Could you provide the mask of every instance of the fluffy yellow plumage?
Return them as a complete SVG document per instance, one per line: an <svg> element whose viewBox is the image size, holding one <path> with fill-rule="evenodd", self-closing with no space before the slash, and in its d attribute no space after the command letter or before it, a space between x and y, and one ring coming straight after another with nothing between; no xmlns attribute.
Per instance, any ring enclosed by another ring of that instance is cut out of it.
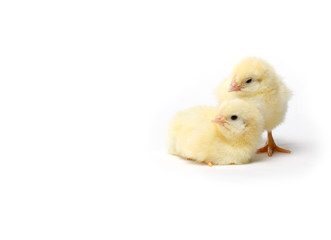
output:
<svg viewBox="0 0 331 240"><path fill-rule="evenodd" d="M168 153L201 162L217 164L241 164L250 162L251 159L259 142L261 134L263 130L263 117L254 105L239 99L225 101L219 108L213 107L196 107L177 113L170 124L168 135Z"/></svg>
<svg viewBox="0 0 331 240"><path fill-rule="evenodd" d="M273 129L283 121L287 110L287 103L290 98L291 94L289 90L277 75L274 70L266 61L253 57L249 57L244 59L235 66L230 76L220 84L217 90L217 96L220 103L228 99L239 98L252 103L259 109L263 116L264 120L264 129L268 131L268 141L265 147L259 150L262 152L267 152L270 157L274 151L289 152L290 151L276 147L271 134L271 130Z"/></svg>

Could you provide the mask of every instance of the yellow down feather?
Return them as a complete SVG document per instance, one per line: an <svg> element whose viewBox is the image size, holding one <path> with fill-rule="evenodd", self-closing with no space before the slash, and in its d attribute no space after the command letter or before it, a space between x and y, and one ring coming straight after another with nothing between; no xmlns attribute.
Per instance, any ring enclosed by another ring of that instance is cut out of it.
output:
<svg viewBox="0 0 331 240"><path fill-rule="evenodd" d="M259 109L263 116L264 120L264 129L270 131L282 122L283 122L287 109L287 103L291 96L291 92L284 84L280 78L275 72L273 68L265 61L254 57L249 57L244 59L235 66L230 76L223 81L219 86L216 93L217 95L219 104L228 99L239 98L252 103ZM237 91L229 92L230 83L234 80L241 87L241 91ZM245 82L250 79L253 80L249 83Z"/></svg>
<svg viewBox="0 0 331 240"><path fill-rule="evenodd" d="M250 162L254 154L260 139L261 134L263 130L263 119L259 111L254 105L239 99L226 101L218 107L205 107L201 106L188 109L177 113L169 125L168 138L168 151L171 154L201 162L211 162L214 164L241 164ZM226 122L224 125L212 122L216 115L221 115ZM237 116L237 120L230 120L233 115Z"/></svg>

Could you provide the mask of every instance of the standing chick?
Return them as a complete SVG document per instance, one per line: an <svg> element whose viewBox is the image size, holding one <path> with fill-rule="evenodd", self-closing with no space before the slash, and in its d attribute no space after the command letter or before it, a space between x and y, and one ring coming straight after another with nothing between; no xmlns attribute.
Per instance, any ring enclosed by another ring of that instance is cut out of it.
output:
<svg viewBox="0 0 331 240"><path fill-rule="evenodd" d="M168 150L170 154L197 161L207 163L210 167L213 164L241 164L250 162L251 159L259 142L263 129L263 118L259 111L254 105L239 99L226 101L220 105L219 110L215 107L196 107L177 113L170 124L168 135Z"/></svg>
<svg viewBox="0 0 331 240"><path fill-rule="evenodd" d="M252 102L259 109L263 116L264 120L264 129L267 130L268 135L266 145L258 150L257 153L267 152L268 156L272 156L273 152L277 152L290 153L291 151L281 148L276 145L272 136L272 130L283 121L287 110L287 103L291 96L289 89L288 89L277 75L274 70L266 61L253 57L249 57L244 59L234 67L231 75L221 83L217 90L217 95L220 104L226 99L237 98Z"/></svg>

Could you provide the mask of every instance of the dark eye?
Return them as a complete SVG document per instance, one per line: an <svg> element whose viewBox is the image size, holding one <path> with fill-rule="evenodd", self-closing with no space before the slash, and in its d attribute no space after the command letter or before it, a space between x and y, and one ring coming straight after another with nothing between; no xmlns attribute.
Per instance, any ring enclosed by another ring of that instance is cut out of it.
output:
<svg viewBox="0 0 331 240"><path fill-rule="evenodd" d="M252 79L249 79L245 82L248 83L252 82Z"/></svg>
<svg viewBox="0 0 331 240"><path fill-rule="evenodd" d="M231 120L236 120L238 117L236 115L232 115L231 118Z"/></svg>

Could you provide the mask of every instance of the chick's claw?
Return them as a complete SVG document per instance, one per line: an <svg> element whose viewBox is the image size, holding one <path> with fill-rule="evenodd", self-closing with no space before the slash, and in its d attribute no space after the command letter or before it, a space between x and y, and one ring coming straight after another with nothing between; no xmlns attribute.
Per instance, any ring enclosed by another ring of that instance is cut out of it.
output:
<svg viewBox="0 0 331 240"><path fill-rule="evenodd" d="M257 153L262 153L267 152L268 156L270 157L272 156L274 152L289 153L291 153L291 151L286 149L281 148L276 145L272 145L266 144L265 146L257 150Z"/></svg>
<svg viewBox="0 0 331 240"><path fill-rule="evenodd" d="M268 156L270 157L272 156L274 152L289 153L291 153L291 151L286 149L281 148L277 146L272 136L272 135L271 131L268 131L268 139L265 145L261 148L257 150L257 153L262 153L267 152Z"/></svg>
<svg viewBox="0 0 331 240"><path fill-rule="evenodd" d="M258 149L256 153L261 153L268 152L268 142L266 142L266 143L263 147Z"/></svg>

